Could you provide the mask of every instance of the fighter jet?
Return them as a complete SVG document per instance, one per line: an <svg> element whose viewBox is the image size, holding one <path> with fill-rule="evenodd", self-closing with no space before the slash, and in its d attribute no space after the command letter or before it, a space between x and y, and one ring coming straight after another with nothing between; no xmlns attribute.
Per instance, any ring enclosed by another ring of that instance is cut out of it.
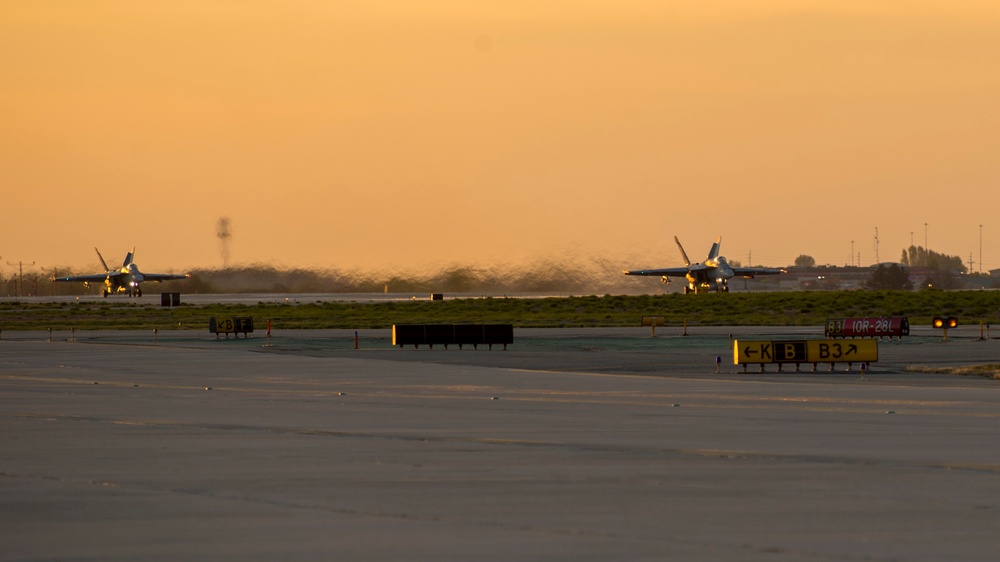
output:
<svg viewBox="0 0 1000 562"><path fill-rule="evenodd" d="M719 255L721 240L720 235L709 252L706 260L702 263L691 263L678 238L674 237L686 267L653 269L627 270L622 273L627 275L650 276L660 276L663 283L668 284L671 277L685 277L689 283L684 289L684 294L708 292L714 289L719 292L729 292L728 281L734 277L753 278L758 275L771 275L783 273L783 270L770 268L731 267L725 257Z"/></svg>
<svg viewBox="0 0 1000 562"><path fill-rule="evenodd" d="M55 282L83 282L85 287L89 287L91 282L103 282L105 286L102 296L106 297L110 294L124 293L131 297L139 297L143 294L139 284L145 281L152 281L157 282L189 278L191 275L160 274L154 273L141 273L134 261L135 246L126 256L121 267L114 270L108 267L96 246L95 248L102 265L106 269L105 273L57 278L51 278Z"/></svg>

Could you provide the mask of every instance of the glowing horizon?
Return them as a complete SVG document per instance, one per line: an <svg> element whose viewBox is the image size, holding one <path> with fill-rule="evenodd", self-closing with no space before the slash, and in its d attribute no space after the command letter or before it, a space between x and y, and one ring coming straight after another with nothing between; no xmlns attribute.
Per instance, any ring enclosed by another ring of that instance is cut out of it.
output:
<svg viewBox="0 0 1000 562"><path fill-rule="evenodd" d="M300 0L280 3L9 3L0 8L0 59L5 70L0 96L0 158L6 234L0 247L0 270L10 274L9 262L35 262L37 268L94 266L96 245L110 264L134 246L143 271L172 271L260 263L319 268L410 270L460 264L517 263L558 257L621 259L622 269L680 265L672 235L678 235L692 259L700 259L720 234L723 255L746 264L787 266L804 253L828 265L873 264L877 227L879 261L894 262L911 243L974 262L973 271L1000 268L999 162L1000 9L987 2L963 1L943 6L831 1L742 3L600 2L370 2L355 4ZM228 218L224 249L219 238L220 219Z"/></svg>

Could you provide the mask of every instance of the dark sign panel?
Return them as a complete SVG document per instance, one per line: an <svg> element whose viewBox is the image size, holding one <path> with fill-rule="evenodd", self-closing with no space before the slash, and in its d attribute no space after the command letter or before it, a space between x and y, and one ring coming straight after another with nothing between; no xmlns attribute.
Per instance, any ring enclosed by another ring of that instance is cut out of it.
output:
<svg viewBox="0 0 1000 562"><path fill-rule="evenodd" d="M209 329L210 333L221 334L237 334L242 333L245 335L254 331L253 319L250 317L216 318L210 318Z"/></svg>

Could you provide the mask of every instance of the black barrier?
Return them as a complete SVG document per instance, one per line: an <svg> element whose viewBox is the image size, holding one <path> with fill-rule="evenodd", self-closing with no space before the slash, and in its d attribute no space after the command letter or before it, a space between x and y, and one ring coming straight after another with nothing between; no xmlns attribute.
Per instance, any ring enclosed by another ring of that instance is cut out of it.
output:
<svg viewBox="0 0 1000 562"><path fill-rule="evenodd" d="M238 317L217 319L213 317L210 318L209 331L217 335L224 333L228 339L228 334L232 333L236 338L241 332L246 337L254 331L253 317Z"/></svg>
<svg viewBox="0 0 1000 562"><path fill-rule="evenodd" d="M171 293L165 292L161 294L161 306L164 307L179 306L181 303L180 297L180 293Z"/></svg>
<svg viewBox="0 0 1000 562"><path fill-rule="evenodd" d="M454 334L454 325L432 325L424 325L425 331L424 337L427 344L432 346L436 343L445 345L457 343Z"/></svg>
<svg viewBox="0 0 1000 562"><path fill-rule="evenodd" d="M508 324L419 324L417 325L393 325L392 344L400 346L412 345L416 348L422 345L427 345L432 348L436 345L443 345L447 349L447 345L458 345L461 350L463 345L471 345L477 350L479 345L488 345L490 350L494 344L506 346L513 343L513 326Z"/></svg>

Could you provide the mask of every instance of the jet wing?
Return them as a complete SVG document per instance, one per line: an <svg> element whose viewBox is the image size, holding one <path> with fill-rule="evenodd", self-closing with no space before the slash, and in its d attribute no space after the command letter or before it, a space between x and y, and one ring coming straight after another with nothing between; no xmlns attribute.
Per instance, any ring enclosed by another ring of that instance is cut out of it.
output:
<svg viewBox="0 0 1000 562"><path fill-rule="evenodd" d="M103 282L110 276L114 277L115 273L105 273L103 274L98 274L52 278L52 281L59 282Z"/></svg>
<svg viewBox="0 0 1000 562"><path fill-rule="evenodd" d="M735 276L748 278L752 278L758 275L774 275L784 273L786 272L780 269L770 268L735 267L731 267L732 270Z"/></svg>
<svg viewBox="0 0 1000 562"><path fill-rule="evenodd" d="M690 268L688 267L667 268L655 269L629 270L622 272L626 275L647 276L656 276L660 277L664 276L673 277L685 277L690 270L698 268L695 266Z"/></svg>
<svg viewBox="0 0 1000 562"><path fill-rule="evenodd" d="M157 282L171 280L177 280L186 279L190 277L190 275L162 274L152 273L142 273L142 281L152 281Z"/></svg>

